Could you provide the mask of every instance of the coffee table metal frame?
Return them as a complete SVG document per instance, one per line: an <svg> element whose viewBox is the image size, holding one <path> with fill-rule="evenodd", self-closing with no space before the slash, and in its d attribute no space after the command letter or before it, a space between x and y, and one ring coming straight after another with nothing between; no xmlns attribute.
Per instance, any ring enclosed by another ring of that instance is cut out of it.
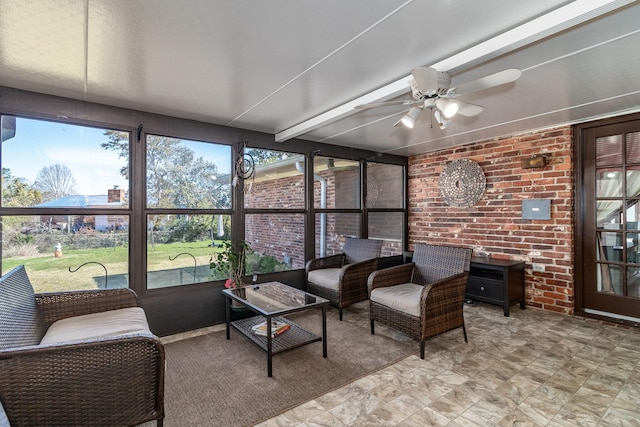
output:
<svg viewBox="0 0 640 427"><path fill-rule="evenodd" d="M326 311L330 301L278 282L268 282L242 288L246 291L258 290L262 287L278 287L282 290L294 292L298 295L314 301L297 306L282 306L278 300L274 300L273 307L269 304L256 304L238 295L238 289L222 289L225 297L226 321L226 337L230 340L230 330L231 326L267 353L267 369L268 377L272 377L272 359L273 355L309 344L313 342L322 341L323 345L323 357L327 358L326 319ZM322 310L322 337L318 336L300 327L283 316L288 314L318 308ZM277 337L255 335L251 328L264 320L267 322L267 331L271 330L272 321L277 320L287 322L291 328ZM233 299L259 315L231 322L231 309Z"/></svg>

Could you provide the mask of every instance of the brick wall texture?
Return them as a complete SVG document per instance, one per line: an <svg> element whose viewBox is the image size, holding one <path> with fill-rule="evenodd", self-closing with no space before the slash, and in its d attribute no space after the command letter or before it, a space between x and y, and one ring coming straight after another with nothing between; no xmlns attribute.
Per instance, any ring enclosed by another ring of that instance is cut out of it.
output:
<svg viewBox="0 0 640 427"><path fill-rule="evenodd" d="M573 278L573 240L574 224L573 217L574 185L572 169L573 147L571 127L567 126L449 148L410 157L408 170L409 246L411 250L416 242L472 246L475 255L525 261L526 305L568 314L573 312L574 293ZM438 179L446 164L454 159L471 159L481 166L486 178L486 192L477 204L469 208L449 207L439 193ZM551 220L522 220L522 203L524 199L551 199ZM547 166L540 168L522 168L522 161L537 155L547 156ZM545 265L545 272L532 272L532 263Z"/></svg>

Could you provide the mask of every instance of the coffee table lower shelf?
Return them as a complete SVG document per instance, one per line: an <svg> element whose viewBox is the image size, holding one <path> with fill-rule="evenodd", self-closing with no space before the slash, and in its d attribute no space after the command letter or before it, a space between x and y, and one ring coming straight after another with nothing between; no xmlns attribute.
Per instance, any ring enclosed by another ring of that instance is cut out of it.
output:
<svg viewBox="0 0 640 427"><path fill-rule="evenodd" d="M290 327L288 330L277 336L272 338L272 354L277 354L315 342L322 341L322 337L316 335L300 327L294 323L283 317L273 317L271 321L280 321L288 323ZM231 326L245 336L264 351L268 351L267 336L256 335L251 328L255 325L265 320L264 316L255 316L248 318L238 320L231 322Z"/></svg>

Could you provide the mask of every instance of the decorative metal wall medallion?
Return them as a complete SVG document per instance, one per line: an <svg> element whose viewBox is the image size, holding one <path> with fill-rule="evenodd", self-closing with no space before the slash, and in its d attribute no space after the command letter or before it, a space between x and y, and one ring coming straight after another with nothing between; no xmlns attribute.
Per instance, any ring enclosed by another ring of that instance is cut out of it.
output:
<svg viewBox="0 0 640 427"><path fill-rule="evenodd" d="M460 207L469 207L475 205L482 197L485 191L486 185L486 178L480 166L474 161L467 159L458 159L448 163L439 178L439 190L446 203L451 206Z"/></svg>

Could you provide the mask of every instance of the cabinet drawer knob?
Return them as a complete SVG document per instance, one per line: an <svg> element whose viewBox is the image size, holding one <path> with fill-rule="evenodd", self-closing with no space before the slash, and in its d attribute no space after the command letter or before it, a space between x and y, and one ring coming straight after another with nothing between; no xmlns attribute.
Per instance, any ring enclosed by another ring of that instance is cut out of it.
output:
<svg viewBox="0 0 640 427"><path fill-rule="evenodd" d="M480 289L481 291L485 291L485 287L483 286L481 286Z"/></svg>

